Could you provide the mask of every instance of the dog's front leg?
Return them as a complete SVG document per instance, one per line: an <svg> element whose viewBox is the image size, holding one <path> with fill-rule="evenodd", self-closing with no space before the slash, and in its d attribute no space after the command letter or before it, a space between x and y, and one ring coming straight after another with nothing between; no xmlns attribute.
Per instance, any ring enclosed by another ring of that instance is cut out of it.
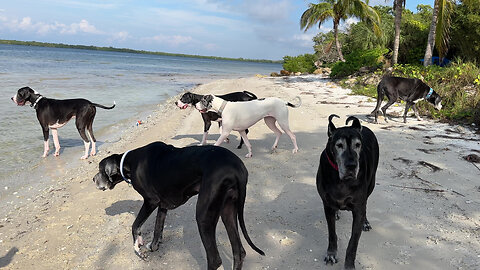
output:
<svg viewBox="0 0 480 270"><path fill-rule="evenodd" d="M204 122L204 131L201 143L199 144L201 145L205 145L209 129L211 126L211 121L206 113L203 113L201 114Z"/></svg>
<svg viewBox="0 0 480 270"><path fill-rule="evenodd" d="M42 156L43 158L47 157L49 150L49 130L48 126L44 127L43 125L42 127L44 138L44 152Z"/></svg>
<svg viewBox="0 0 480 270"><path fill-rule="evenodd" d="M221 131L221 135L220 136L214 145L217 146L221 145L221 144L228 136L232 130L232 129L227 128L223 127L222 127Z"/></svg>
<svg viewBox="0 0 480 270"><path fill-rule="evenodd" d="M365 222L366 211L366 207L364 204L363 206L356 208L352 211L353 219L352 228L352 232L346 252L346 255L344 269L355 269L355 264L356 255L358 244Z"/></svg>
<svg viewBox="0 0 480 270"><path fill-rule="evenodd" d="M244 157L248 158L252 157L252 150L251 145L248 139L247 134L245 130L241 131L238 132L240 133L242 140L243 138L244 143L246 146L248 150L248 152L246 156Z"/></svg>
<svg viewBox="0 0 480 270"><path fill-rule="evenodd" d="M147 255L142 252L141 253L140 247L144 245L143 239L141 235L141 228L143 224L154 210L157 207L150 205L145 199L144 202L132 226L132 232L134 244L134 251L140 258L145 259Z"/></svg>
<svg viewBox="0 0 480 270"><path fill-rule="evenodd" d="M336 259L337 251L337 238L335 225L336 219L336 210L326 205L326 203L324 200L324 208L325 216L327 221L328 233L329 242L327 250L327 254L324 259L325 263L334 265L333 264L338 262L337 257Z"/></svg>
<svg viewBox="0 0 480 270"><path fill-rule="evenodd" d="M413 105L413 107L414 113L418 121L422 121L423 120L419 115L419 113L415 102Z"/></svg>
<svg viewBox="0 0 480 270"><path fill-rule="evenodd" d="M158 207L158 209L155 226L153 239L152 242L148 243L146 247L151 251L156 251L159 249L159 245L162 241L163 236L164 222L166 217L167 211L167 209Z"/></svg>
<svg viewBox="0 0 480 270"><path fill-rule="evenodd" d="M406 121L408 111L413 104L414 107L414 103L410 102L406 102L405 110L404 113L403 117L404 123L407 123L407 119ZM415 109L414 110L415 112Z"/></svg>
<svg viewBox="0 0 480 270"><path fill-rule="evenodd" d="M58 129L54 128L51 129L54 143L55 149L54 157L55 156L59 156L60 152L60 145L58 135Z"/></svg>

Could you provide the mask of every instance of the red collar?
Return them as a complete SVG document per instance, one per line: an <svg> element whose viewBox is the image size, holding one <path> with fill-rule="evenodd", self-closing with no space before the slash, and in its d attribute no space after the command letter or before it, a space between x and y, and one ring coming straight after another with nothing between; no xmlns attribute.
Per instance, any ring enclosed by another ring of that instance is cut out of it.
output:
<svg viewBox="0 0 480 270"><path fill-rule="evenodd" d="M330 158L327 151L325 151L325 154L330 165L337 171L338 171L338 165L333 162Z"/></svg>

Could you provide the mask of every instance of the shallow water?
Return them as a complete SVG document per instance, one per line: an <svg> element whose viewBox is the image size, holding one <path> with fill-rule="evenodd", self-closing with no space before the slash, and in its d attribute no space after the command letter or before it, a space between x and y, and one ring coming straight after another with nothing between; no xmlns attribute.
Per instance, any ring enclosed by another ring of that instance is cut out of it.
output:
<svg viewBox="0 0 480 270"><path fill-rule="evenodd" d="M59 130L61 149L61 158L53 158L53 141L50 137L50 155L45 159L41 158L43 151L43 135L33 108L29 106L17 107L10 99L20 87L29 86L46 97L59 99L74 98L85 98L93 102L109 106L115 101L117 105L112 111L98 108L94 123L94 133L97 139L97 148L105 147L109 143L118 139L124 128L135 124L136 120L143 119L160 103L168 98L196 85L217 79L245 77L257 74L269 74L282 68L280 64L246 62L152 55L129 53L50 48L10 45L0 45L0 92L3 98L0 104L0 182L0 198L5 194L14 192L18 187L37 183L39 178L45 179L59 176L70 166L76 166L83 150L83 143L75 127L74 120Z"/></svg>

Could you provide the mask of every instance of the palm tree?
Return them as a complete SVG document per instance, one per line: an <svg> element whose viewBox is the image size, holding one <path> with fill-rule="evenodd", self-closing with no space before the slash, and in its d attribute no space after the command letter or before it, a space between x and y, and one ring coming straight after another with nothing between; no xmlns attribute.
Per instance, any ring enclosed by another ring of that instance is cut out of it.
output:
<svg viewBox="0 0 480 270"><path fill-rule="evenodd" d="M439 53L439 57L442 58L446 55L448 49L449 35L449 31L451 23L451 17L455 4L452 0L435 0L432 18L432 22L430 28L424 59L424 67L432 64L433 49L437 44L437 50Z"/></svg>
<svg viewBox="0 0 480 270"><path fill-rule="evenodd" d="M392 64L396 64L398 61L398 56L400 37L400 32L402 13L404 7L405 9L406 0L394 0L393 8L395 13L395 31L394 46L392 60Z"/></svg>
<svg viewBox="0 0 480 270"><path fill-rule="evenodd" d="M338 30L340 22L345 20L350 17L356 17L365 22L371 26L376 35L380 35L381 31L379 26L380 22L379 16L373 8L372 8L366 3L360 0L318 0L321 1L317 4L310 3L308 8L302 15L300 21L300 26L302 30L306 31L310 28L318 23L319 28L326 20L331 18L333 21L334 39L339 57L341 61L346 62L341 51L341 45L338 36Z"/></svg>

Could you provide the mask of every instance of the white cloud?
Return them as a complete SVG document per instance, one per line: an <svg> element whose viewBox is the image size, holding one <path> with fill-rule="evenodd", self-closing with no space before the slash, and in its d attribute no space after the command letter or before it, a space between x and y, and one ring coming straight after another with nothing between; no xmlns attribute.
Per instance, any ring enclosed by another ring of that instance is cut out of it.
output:
<svg viewBox="0 0 480 270"><path fill-rule="evenodd" d="M162 35L160 35L162 34L151 37L143 38L143 40L153 42L160 43L164 43L174 47L192 42L193 38L190 36L172 35L174 36Z"/></svg>
<svg viewBox="0 0 480 270"><path fill-rule="evenodd" d="M244 2L243 7L247 15L255 20L265 23L270 23L270 24L286 20L290 14L291 10L291 6L289 2L285 0L280 1L268 0L248 0Z"/></svg>
<svg viewBox="0 0 480 270"><path fill-rule="evenodd" d="M43 35L54 32L57 32L61 34L75 34L80 33L99 34L103 34L94 25L90 24L87 20L83 19L78 23L73 23L69 25L64 24L56 22L52 23L39 22L35 22L29 17L25 17L20 20L14 19L9 19L5 17L0 17L0 22L3 22L1 26L2 27L14 32L20 31L29 32L34 32L38 34Z"/></svg>
<svg viewBox="0 0 480 270"><path fill-rule="evenodd" d="M113 34L113 38L111 39L118 41L124 41L128 38L130 37L129 33L125 31L120 31L122 32L118 32Z"/></svg>

